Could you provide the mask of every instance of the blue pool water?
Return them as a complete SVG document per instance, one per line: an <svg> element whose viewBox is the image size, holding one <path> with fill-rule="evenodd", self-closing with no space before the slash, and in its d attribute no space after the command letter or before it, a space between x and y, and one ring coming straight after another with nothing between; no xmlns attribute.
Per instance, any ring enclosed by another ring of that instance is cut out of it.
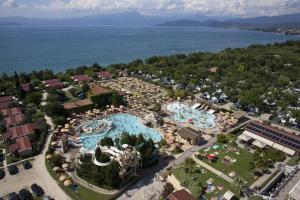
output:
<svg viewBox="0 0 300 200"><path fill-rule="evenodd" d="M215 115L205 112L207 111L196 110L198 109L193 109L183 103L175 102L167 105L167 109L173 113L171 117L173 120L181 123L185 123L189 122L190 119L194 125L199 128L211 128L215 126Z"/></svg>
<svg viewBox="0 0 300 200"><path fill-rule="evenodd" d="M154 142L157 142L161 140L161 136L159 132L154 129L147 127L142 123L141 122L139 118L135 116L127 114L114 114L112 115L107 116L109 117L104 118L104 120L111 121L113 125L112 124L112 128L108 131L102 131L96 134L88 135L81 135L82 143L83 143L83 147L90 150L95 150L98 141L103 138L106 137L110 137L114 140L115 138L119 138L122 134L123 132L127 132L131 134L137 135L141 133L146 139L151 138L152 138ZM96 120L95 119L94 123L100 122ZM97 126L95 123L95 127Z"/></svg>

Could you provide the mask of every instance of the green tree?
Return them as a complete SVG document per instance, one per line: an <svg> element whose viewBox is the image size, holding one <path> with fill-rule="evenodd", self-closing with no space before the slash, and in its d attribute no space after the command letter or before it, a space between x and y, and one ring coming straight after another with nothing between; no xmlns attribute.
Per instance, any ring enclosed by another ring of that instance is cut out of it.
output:
<svg viewBox="0 0 300 200"><path fill-rule="evenodd" d="M33 92L29 94L28 94L25 99L26 102L28 103L32 103L36 105L40 105L40 104L42 100L42 93L38 92Z"/></svg>

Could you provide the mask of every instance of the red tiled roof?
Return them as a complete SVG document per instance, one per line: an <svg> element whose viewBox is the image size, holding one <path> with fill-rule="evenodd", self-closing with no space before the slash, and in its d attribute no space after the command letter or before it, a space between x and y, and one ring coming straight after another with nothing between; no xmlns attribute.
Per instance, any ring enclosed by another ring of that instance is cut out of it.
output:
<svg viewBox="0 0 300 200"><path fill-rule="evenodd" d="M169 200L196 200L196 198L195 198L189 193L184 189L177 191L170 194L166 199Z"/></svg>
<svg viewBox="0 0 300 200"><path fill-rule="evenodd" d="M0 99L0 103L7 102L9 102L13 100L13 96L1 96Z"/></svg>
<svg viewBox="0 0 300 200"><path fill-rule="evenodd" d="M10 128L9 131L11 134L11 139L16 139L20 137L26 136L31 134L34 133L37 128L36 124L32 123L30 124L26 124Z"/></svg>
<svg viewBox="0 0 300 200"><path fill-rule="evenodd" d="M28 136L23 137L19 138L16 140L16 143L20 144L19 145L19 152L21 152L25 150L32 149L32 146Z"/></svg>
<svg viewBox="0 0 300 200"><path fill-rule="evenodd" d="M112 76L109 72L105 71L100 71L102 72L97 72L97 76L103 78L107 78L108 79L112 78Z"/></svg>
<svg viewBox="0 0 300 200"><path fill-rule="evenodd" d="M105 88L93 83L90 88L91 88L91 92L94 94L98 94L111 92L111 90Z"/></svg>
<svg viewBox="0 0 300 200"><path fill-rule="evenodd" d="M74 75L72 78L73 80L81 82L90 81L90 78L86 75Z"/></svg>
<svg viewBox="0 0 300 200"><path fill-rule="evenodd" d="M19 107L14 107L10 108L6 108L1 110L2 115L6 116L10 116L20 114L22 114L21 108Z"/></svg>
<svg viewBox="0 0 300 200"><path fill-rule="evenodd" d="M6 122L6 126L17 125L18 125L24 122L26 118L24 114L17 114L19 115L14 115L4 118L5 122Z"/></svg>
<svg viewBox="0 0 300 200"><path fill-rule="evenodd" d="M56 79L51 79L49 80L45 80L44 82L46 86L46 87L55 88L63 88L64 86L64 85L60 80Z"/></svg>
<svg viewBox="0 0 300 200"><path fill-rule="evenodd" d="M26 84L21 84L21 87L25 92L29 92L30 90L30 83L24 83Z"/></svg>
<svg viewBox="0 0 300 200"><path fill-rule="evenodd" d="M15 144L8 145L10 146L8 148L10 153L14 153L18 151L20 148L19 143L15 143Z"/></svg>
<svg viewBox="0 0 300 200"><path fill-rule="evenodd" d="M0 109L3 109L8 107L11 102L7 101L9 102L1 102L0 105Z"/></svg>
<svg viewBox="0 0 300 200"><path fill-rule="evenodd" d="M49 83L56 82L60 82L60 80L58 79L47 79L49 80L44 80L44 83L48 84Z"/></svg>

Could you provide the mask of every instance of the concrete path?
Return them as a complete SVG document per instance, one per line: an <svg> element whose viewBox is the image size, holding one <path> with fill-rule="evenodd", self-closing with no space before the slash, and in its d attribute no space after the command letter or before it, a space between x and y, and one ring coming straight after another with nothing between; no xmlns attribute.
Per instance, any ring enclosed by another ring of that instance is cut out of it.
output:
<svg viewBox="0 0 300 200"><path fill-rule="evenodd" d="M194 154L192 157L195 162L208 170L212 172L218 176L222 178L228 182L230 183L234 183L234 180L222 172L214 168L202 161L196 158L195 158Z"/></svg>

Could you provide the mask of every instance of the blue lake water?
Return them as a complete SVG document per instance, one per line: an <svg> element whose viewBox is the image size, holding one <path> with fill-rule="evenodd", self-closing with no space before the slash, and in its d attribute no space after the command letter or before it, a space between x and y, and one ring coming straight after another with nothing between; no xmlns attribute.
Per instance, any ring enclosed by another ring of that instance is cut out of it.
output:
<svg viewBox="0 0 300 200"><path fill-rule="evenodd" d="M245 47L251 44L262 44L278 42L294 39L299 40L300 36L286 36L276 33L272 33L249 31L234 29L223 29L196 27L166 27L144 26L0 26L0 72L12 73L15 70L19 72L29 72L33 70L39 70L47 68L57 71L63 71L68 68L83 65L89 65L96 62L105 66L113 63L128 62L134 59L140 58L144 58L155 55L168 55L178 53L188 53L198 51L218 51L228 47Z"/></svg>

